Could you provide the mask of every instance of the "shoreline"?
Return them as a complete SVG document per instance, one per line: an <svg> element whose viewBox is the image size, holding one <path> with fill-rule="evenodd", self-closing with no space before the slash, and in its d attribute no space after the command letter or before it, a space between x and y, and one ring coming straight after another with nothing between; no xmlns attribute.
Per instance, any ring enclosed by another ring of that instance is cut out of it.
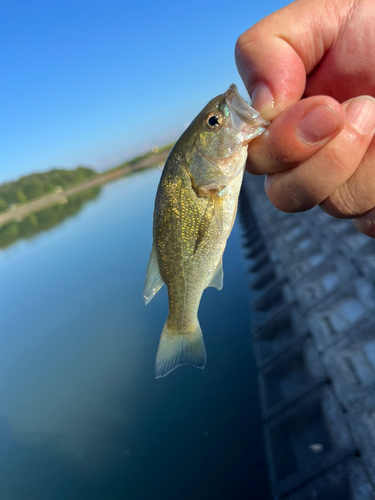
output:
<svg viewBox="0 0 375 500"><path fill-rule="evenodd" d="M117 170L102 173L97 175L91 179L57 193L53 193L18 207L10 211L0 213L0 227L14 220L21 219L28 214L37 212L57 203L64 203L67 198L82 191L98 186L140 170L156 166L158 163L163 162L167 159L170 150L156 153L143 159L131 166L126 166Z"/></svg>

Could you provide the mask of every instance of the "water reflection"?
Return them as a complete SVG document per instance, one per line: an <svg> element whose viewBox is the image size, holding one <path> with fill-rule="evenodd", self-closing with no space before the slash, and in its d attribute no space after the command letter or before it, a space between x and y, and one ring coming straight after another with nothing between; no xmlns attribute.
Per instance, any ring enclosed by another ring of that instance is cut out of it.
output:
<svg viewBox="0 0 375 500"><path fill-rule="evenodd" d="M46 231L56 226L66 219L75 215L84 207L86 203L97 198L101 191L101 186L83 191L68 198L62 196L58 203L35 213L31 213L22 219L13 221L6 224L0 228L0 249L4 249L12 245L21 239L29 239L37 235L41 232Z"/></svg>
<svg viewBox="0 0 375 500"><path fill-rule="evenodd" d="M166 500L217 500L223 498L265 500L269 498L267 477L263 451L255 367L248 335L248 312L247 293L237 225L235 225L224 256L225 283L222 292L210 288L204 295L200 311L200 320L205 336L208 360L205 370L182 367L164 379L154 380L155 355L167 310L166 290L162 290L146 309L142 299L143 283L151 246L153 202L161 170L153 170L103 186L100 196L80 210L79 217L68 218L53 230L34 237L32 246L27 240L17 246L17 253L9 246L0 252L2 327L0 338L0 409L2 438L0 442L0 500L50 499L111 500L138 500L162 498Z"/></svg>
<svg viewBox="0 0 375 500"><path fill-rule="evenodd" d="M0 498L7 500L14 500L47 498L51 491L55 491L53 497L57 500L64 500L68 498L75 498L72 494L72 486L77 478L73 463L59 453L58 446L53 442L58 441L59 436L31 435L17 435L7 419L1 416L0 418Z"/></svg>

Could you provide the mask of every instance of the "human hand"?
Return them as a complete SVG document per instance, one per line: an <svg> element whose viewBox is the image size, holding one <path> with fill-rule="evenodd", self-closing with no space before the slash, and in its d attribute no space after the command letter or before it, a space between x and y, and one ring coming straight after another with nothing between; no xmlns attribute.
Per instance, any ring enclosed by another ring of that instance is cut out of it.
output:
<svg viewBox="0 0 375 500"><path fill-rule="evenodd" d="M295 212L307 210L319 204L323 210L334 217L351 219L358 230L371 237L375 238L375 118L375 88L375 7L372 0L298 0L262 20L239 37L236 47L237 67L253 101L253 106L260 111L263 117L272 121L266 132L250 143L247 170L254 174L267 174L265 185L266 193L273 204L282 211Z"/></svg>

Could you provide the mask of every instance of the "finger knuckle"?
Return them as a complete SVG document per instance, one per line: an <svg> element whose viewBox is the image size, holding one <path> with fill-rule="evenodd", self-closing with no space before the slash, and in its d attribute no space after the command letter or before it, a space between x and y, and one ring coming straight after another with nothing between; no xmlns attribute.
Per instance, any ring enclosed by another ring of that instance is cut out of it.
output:
<svg viewBox="0 0 375 500"><path fill-rule="evenodd" d="M321 163L325 165L327 170L327 175L333 175L337 177L343 177L344 181L346 179L351 169L349 162L343 157L341 153L334 150L329 149L323 152L323 157Z"/></svg>
<svg viewBox="0 0 375 500"><path fill-rule="evenodd" d="M338 198L341 203L341 211L343 215L351 217L357 215L364 213L363 207L361 206L361 202L356 199L355 193L351 190L350 183L346 183L338 189Z"/></svg>
<svg viewBox="0 0 375 500"><path fill-rule="evenodd" d="M365 193L359 193L357 188L356 190L349 181L341 186L324 201L325 205L328 209L330 214L331 215L337 218L351 218L360 216L365 213L373 207L375 203L375 198L366 196Z"/></svg>

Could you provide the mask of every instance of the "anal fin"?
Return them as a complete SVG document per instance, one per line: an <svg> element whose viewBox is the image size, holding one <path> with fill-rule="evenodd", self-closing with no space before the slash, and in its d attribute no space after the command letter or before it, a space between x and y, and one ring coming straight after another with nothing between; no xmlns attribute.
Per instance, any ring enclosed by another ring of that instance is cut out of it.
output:
<svg viewBox="0 0 375 500"><path fill-rule="evenodd" d="M143 296L146 305L150 302L155 295L160 289L163 286L164 282L160 274L155 246L153 245L147 269L145 282Z"/></svg>
<svg viewBox="0 0 375 500"><path fill-rule="evenodd" d="M222 257L219 261L214 274L209 284L208 283L208 287L213 287L219 290L221 290L223 286L223 274Z"/></svg>

